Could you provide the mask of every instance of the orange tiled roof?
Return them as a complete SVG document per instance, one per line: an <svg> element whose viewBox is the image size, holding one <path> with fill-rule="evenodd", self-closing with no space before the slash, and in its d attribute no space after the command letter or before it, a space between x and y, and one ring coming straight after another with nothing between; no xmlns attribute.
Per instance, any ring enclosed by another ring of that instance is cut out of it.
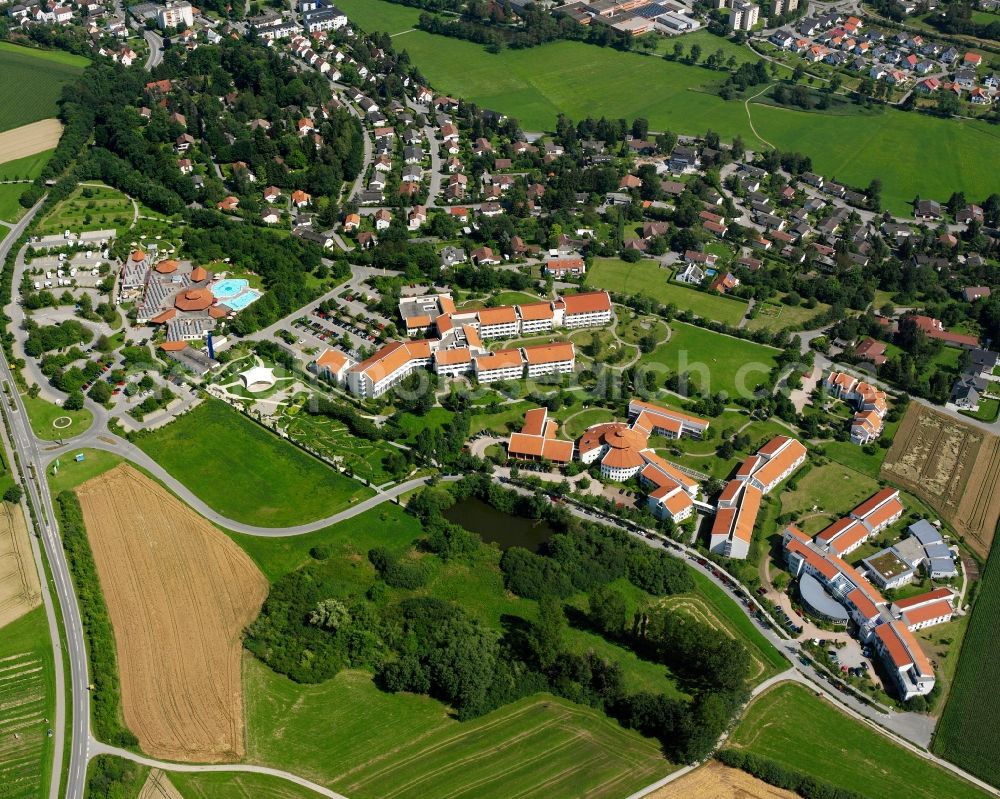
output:
<svg viewBox="0 0 1000 799"><path fill-rule="evenodd" d="M573 343L555 343L557 344L539 345L523 348L525 359L530 364L556 363L573 360L576 354Z"/></svg>
<svg viewBox="0 0 1000 799"><path fill-rule="evenodd" d="M611 302L608 293L603 291L570 295L561 297L565 307L565 315L571 315L585 313L591 313L611 310Z"/></svg>

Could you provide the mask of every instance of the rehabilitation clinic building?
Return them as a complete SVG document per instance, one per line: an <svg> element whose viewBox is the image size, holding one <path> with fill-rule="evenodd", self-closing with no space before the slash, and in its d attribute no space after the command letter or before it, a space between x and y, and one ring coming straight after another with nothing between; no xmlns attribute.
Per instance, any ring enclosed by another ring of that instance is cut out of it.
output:
<svg viewBox="0 0 1000 799"><path fill-rule="evenodd" d="M776 436L753 455L746 459L734 476L725 486L719 497L716 515L711 531L709 549L714 553L737 559L747 559L752 535L762 498L799 467L805 461L806 449L798 440L785 436Z"/></svg>

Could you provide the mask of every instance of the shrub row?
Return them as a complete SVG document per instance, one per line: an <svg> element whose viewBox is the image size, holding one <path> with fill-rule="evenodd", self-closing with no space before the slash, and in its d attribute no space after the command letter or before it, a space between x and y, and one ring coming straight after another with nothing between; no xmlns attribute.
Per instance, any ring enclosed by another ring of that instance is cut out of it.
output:
<svg viewBox="0 0 1000 799"><path fill-rule="evenodd" d="M84 634L89 655L92 705L92 722L95 735L99 739L116 746L133 747L139 745L136 736L123 725L120 709L120 687L113 630L85 529L82 510L77 496L71 491L63 491L56 498L64 548L78 598Z"/></svg>

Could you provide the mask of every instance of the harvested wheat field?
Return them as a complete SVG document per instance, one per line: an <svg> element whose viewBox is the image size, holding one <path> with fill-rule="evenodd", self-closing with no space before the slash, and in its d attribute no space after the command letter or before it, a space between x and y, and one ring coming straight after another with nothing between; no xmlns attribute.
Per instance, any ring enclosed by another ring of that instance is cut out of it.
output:
<svg viewBox="0 0 1000 799"><path fill-rule="evenodd" d="M3 502L0 506L0 628L12 622L40 604L41 600L39 579L30 544L30 540L21 506Z"/></svg>
<svg viewBox="0 0 1000 799"><path fill-rule="evenodd" d="M151 769L145 782L139 794L138 799L185 799L171 782L166 773L157 768Z"/></svg>
<svg viewBox="0 0 1000 799"><path fill-rule="evenodd" d="M716 761L711 762L689 773L649 795L645 799L798 799L794 792L774 787L740 770L728 767Z"/></svg>
<svg viewBox="0 0 1000 799"><path fill-rule="evenodd" d="M988 555L1000 513L1000 438L921 404L911 403L898 430L882 467L882 475L923 499L949 522L974 550L984 557Z"/></svg>
<svg viewBox="0 0 1000 799"><path fill-rule="evenodd" d="M138 737L142 750L151 755L171 760L212 762L236 760L244 754L240 660L242 630L257 614L266 595L268 583L249 557L223 534L163 488L125 463L77 488L91 547L115 634L125 723Z"/></svg>
<svg viewBox="0 0 1000 799"><path fill-rule="evenodd" d="M52 149L57 145L62 133L62 124L59 120L52 118L42 120L0 133L0 163L25 158Z"/></svg>

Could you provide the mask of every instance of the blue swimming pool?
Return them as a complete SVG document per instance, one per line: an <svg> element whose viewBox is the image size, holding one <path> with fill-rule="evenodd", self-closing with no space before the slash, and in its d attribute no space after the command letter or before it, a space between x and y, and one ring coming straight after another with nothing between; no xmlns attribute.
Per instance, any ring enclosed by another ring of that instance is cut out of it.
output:
<svg viewBox="0 0 1000 799"><path fill-rule="evenodd" d="M261 294L254 289L248 289L239 295L222 301L222 303L234 311L238 311L242 310L260 298Z"/></svg>
<svg viewBox="0 0 1000 799"><path fill-rule="evenodd" d="M235 297L245 291L249 286L249 281L245 279L225 279L212 285L211 290L214 297L221 300Z"/></svg>

